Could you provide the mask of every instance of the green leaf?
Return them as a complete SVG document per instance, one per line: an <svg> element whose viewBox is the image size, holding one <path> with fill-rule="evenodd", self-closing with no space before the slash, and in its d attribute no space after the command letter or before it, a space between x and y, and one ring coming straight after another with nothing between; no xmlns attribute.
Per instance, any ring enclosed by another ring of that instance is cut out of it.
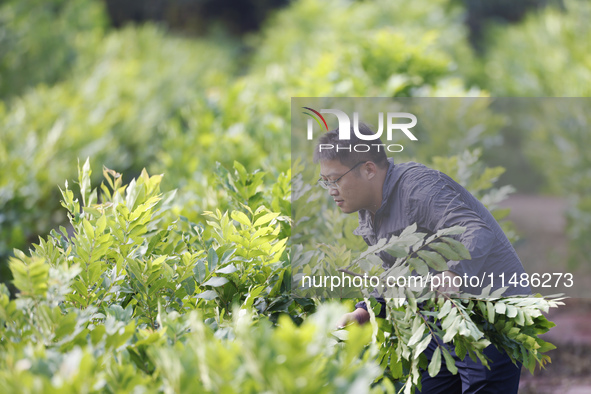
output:
<svg viewBox="0 0 591 394"><path fill-rule="evenodd" d="M409 341L406 345L410 347L419 342L423 337L424 331L426 327L424 323L422 323L419 327L418 329L414 330L414 332Z"/></svg>
<svg viewBox="0 0 591 394"><path fill-rule="evenodd" d="M268 313L269 312L286 312L287 314L289 306L293 303L293 299L288 297L279 297L272 301L267 308Z"/></svg>
<svg viewBox="0 0 591 394"><path fill-rule="evenodd" d="M234 264L230 264L226 266L217 270L216 272L222 274L229 274L233 273L237 271L237 269Z"/></svg>
<svg viewBox="0 0 591 394"><path fill-rule="evenodd" d="M446 368L447 368L449 372L455 375L457 374L458 370L457 366L455 365L455 361L454 359L449 352L444 346L442 349L443 355L445 359Z"/></svg>
<svg viewBox="0 0 591 394"><path fill-rule="evenodd" d="M427 276L429 269L428 267L422 259L416 258L410 258L408 262L409 266L416 271L419 275L423 276Z"/></svg>
<svg viewBox="0 0 591 394"><path fill-rule="evenodd" d="M391 255L397 258L399 258L406 257L408 253L407 252L406 248L402 247L404 246L394 244L386 248L385 251Z"/></svg>
<svg viewBox="0 0 591 394"><path fill-rule="evenodd" d="M149 294L151 297L155 295L158 291L164 287L170 287L170 285L167 279L166 278L162 278L158 280L153 284L152 285L149 290Z"/></svg>
<svg viewBox="0 0 591 394"><path fill-rule="evenodd" d="M208 263L208 268L210 272L214 271L218 263L218 256L216 252L213 248L209 248L207 259Z"/></svg>
<svg viewBox="0 0 591 394"><path fill-rule="evenodd" d="M510 304L507 304L507 309L506 316L510 318L513 318L517 316L517 308L514 306Z"/></svg>
<svg viewBox="0 0 591 394"><path fill-rule="evenodd" d="M240 162L236 161L234 161L233 165L237 172L238 172L240 180L245 181L246 181L247 177L247 172L245 168Z"/></svg>
<svg viewBox="0 0 591 394"><path fill-rule="evenodd" d="M416 346L415 351L415 355L414 357L415 359L419 357L429 345L432 340L432 336L429 332L422 341Z"/></svg>
<svg viewBox="0 0 591 394"><path fill-rule="evenodd" d="M453 344L455 345L455 350L456 354L460 360L464 360L466 356L467 352L467 350L463 342L461 341L457 341Z"/></svg>
<svg viewBox="0 0 591 394"><path fill-rule="evenodd" d="M391 355L389 364L390 368L390 372L393 378L396 379L400 379L403 375L403 366L401 361L396 358L398 357L392 356Z"/></svg>
<svg viewBox="0 0 591 394"><path fill-rule="evenodd" d="M195 291L195 280L192 278L190 277L182 281L182 288L186 291L187 295L192 296Z"/></svg>
<svg viewBox="0 0 591 394"><path fill-rule="evenodd" d="M81 279L77 279L73 281L71 285L72 287L77 293L86 298L88 294L87 288L84 285L80 280Z"/></svg>
<svg viewBox="0 0 591 394"><path fill-rule="evenodd" d="M465 232L466 228L461 226L454 226L449 228L438 230L436 234L439 237L447 236L452 235L459 235Z"/></svg>
<svg viewBox="0 0 591 394"><path fill-rule="evenodd" d="M244 213L239 211L233 211L231 214L232 219L233 219L242 224L248 227L252 227L252 223Z"/></svg>
<svg viewBox="0 0 591 394"><path fill-rule="evenodd" d="M277 217L278 215L279 217L279 213L270 213L266 214L257 219L254 223L254 227L260 226L265 224L271 221Z"/></svg>
<svg viewBox="0 0 591 394"><path fill-rule="evenodd" d="M556 346L551 343L545 341L539 338L538 337L537 342L540 347L536 350L540 353L544 353L548 351L556 349Z"/></svg>
<svg viewBox="0 0 591 394"><path fill-rule="evenodd" d="M203 292L196 295L195 297L209 301L214 299L218 297L218 295L216 291L212 290L207 290Z"/></svg>
<svg viewBox="0 0 591 394"><path fill-rule="evenodd" d="M218 287L222 286L229 282L228 278L222 277L213 277L209 279L209 280L202 284L202 286L205 286Z"/></svg>
<svg viewBox="0 0 591 394"><path fill-rule="evenodd" d="M414 233L417 231L417 225L418 224L414 223L404 229L401 233L399 237L400 238L401 238Z"/></svg>
<svg viewBox="0 0 591 394"><path fill-rule="evenodd" d="M495 305L495 310L497 314L505 314L506 310L506 305L504 302L498 301Z"/></svg>
<svg viewBox="0 0 591 394"><path fill-rule="evenodd" d="M87 158L83 166L82 171L78 167L80 189L84 206L90 205L91 182L90 177L92 173L90 166L89 158Z"/></svg>
<svg viewBox="0 0 591 394"><path fill-rule="evenodd" d="M102 234L104 231L106 227L107 221L106 222L106 217L104 214L100 216L96 223L96 233L98 234Z"/></svg>
<svg viewBox="0 0 591 394"><path fill-rule="evenodd" d="M428 372L431 377L435 377L439 372L441 368L441 351L439 345L434 352L431 359L428 369Z"/></svg>
<svg viewBox="0 0 591 394"><path fill-rule="evenodd" d="M444 257L449 260L457 260L461 259L461 256L451 248L451 246L443 242L436 242L429 244L430 249L431 248L440 254Z"/></svg>
<svg viewBox="0 0 591 394"><path fill-rule="evenodd" d="M449 269L444 259L436 252L420 250L417 253L429 266L438 271L445 271Z"/></svg>
<svg viewBox="0 0 591 394"><path fill-rule="evenodd" d="M224 252L219 262L220 265L224 265L231 260L231 259L236 251L236 249L229 249Z"/></svg>
<svg viewBox="0 0 591 394"><path fill-rule="evenodd" d="M461 316L455 316L451 322L451 323L448 328L444 328L445 332L444 336L442 339L444 343L447 343L451 341L458 333L458 327L462 318ZM452 319L452 314L448 315L448 319ZM457 310L455 308L451 310L453 311Z"/></svg>
<svg viewBox="0 0 591 394"><path fill-rule="evenodd" d="M495 308L493 304L494 303L488 302L486 303L487 307L487 317L488 321L492 324L494 324L495 312Z"/></svg>
<svg viewBox="0 0 591 394"><path fill-rule="evenodd" d="M28 259L27 264L20 260L12 256L9 260L9 265L13 275L13 281L15 285L21 292L21 296L26 296L43 295L47 289L48 285L49 270L49 266L43 259L35 257Z"/></svg>
<svg viewBox="0 0 591 394"><path fill-rule="evenodd" d="M471 259L471 257L466 247L460 242L454 239L445 237L441 239L448 244L456 253L460 255L461 258L467 260Z"/></svg>
<svg viewBox="0 0 591 394"><path fill-rule="evenodd" d="M83 219L82 223L87 237L90 239L94 239L94 230L92 226L87 219Z"/></svg>
<svg viewBox="0 0 591 394"><path fill-rule="evenodd" d="M260 296L259 295L265 287L265 285L260 285L255 287L250 290L246 299L244 303L244 308L248 308L252 307L252 305L256 297Z"/></svg>
<svg viewBox="0 0 591 394"><path fill-rule="evenodd" d="M440 310L437 316L438 319L441 319L445 317L451 311L452 305L451 301L450 300L446 300L443 306Z"/></svg>
<svg viewBox="0 0 591 394"><path fill-rule="evenodd" d="M200 284L205 280L207 274L206 273L206 269L205 264L203 259L199 259L201 260L198 260L193 270L195 277L197 283Z"/></svg>

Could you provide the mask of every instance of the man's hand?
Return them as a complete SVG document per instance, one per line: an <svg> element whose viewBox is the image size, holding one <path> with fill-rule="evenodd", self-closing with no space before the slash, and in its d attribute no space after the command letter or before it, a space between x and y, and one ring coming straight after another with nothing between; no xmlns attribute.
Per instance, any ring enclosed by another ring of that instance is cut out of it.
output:
<svg viewBox="0 0 591 394"><path fill-rule="evenodd" d="M370 317L369 313L365 309L361 308L357 308L354 312L347 313L343 315L337 324L338 329L344 328L352 323L356 322L361 325L369 321Z"/></svg>
<svg viewBox="0 0 591 394"><path fill-rule="evenodd" d="M460 289L459 286L453 286L453 279L460 276L450 271L443 271L433 277L432 281L434 285L437 292L445 294L458 293Z"/></svg>

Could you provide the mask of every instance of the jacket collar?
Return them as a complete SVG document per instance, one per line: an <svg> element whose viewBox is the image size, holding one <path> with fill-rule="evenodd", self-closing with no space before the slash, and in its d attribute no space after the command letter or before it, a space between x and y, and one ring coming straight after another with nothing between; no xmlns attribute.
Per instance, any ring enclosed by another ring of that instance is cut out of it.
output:
<svg viewBox="0 0 591 394"><path fill-rule="evenodd" d="M380 207L376 212L376 216L380 214L388 207L389 203L388 201L392 191L400 178L401 174L397 169L392 158L388 158L388 168L382 191L382 202ZM363 236L368 236L374 234L373 226L371 216L371 212L365 209L363 209L358 212L358 217L359 225L353 232L354 235Z"/></svg>

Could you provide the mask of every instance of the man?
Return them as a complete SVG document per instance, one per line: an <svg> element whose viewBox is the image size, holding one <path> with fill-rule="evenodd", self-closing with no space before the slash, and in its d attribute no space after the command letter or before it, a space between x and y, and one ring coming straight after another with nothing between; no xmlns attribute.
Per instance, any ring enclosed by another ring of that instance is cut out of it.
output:
<svg viewBox="0 0 591 394"><path fill-rule="evenodd" d="M434 233L441 229L459 225L467 228L459 238L471 254L471 260L447 261L448 270L437 274L441 277L477 276L486 280L477 288L445 286L439 291L461 291L479 295L491 274L495 277L504 272L506 279L514 274L518 277L525 271L513 248L501 228L487 209L463 187L444 174L413 162L396 164L386 156L381 140L372 141L371 149L365 153L367 141L359 139L352 130L350 140L339 140L338 130L333 130L320 137L314 156L314 161L320 164L320 178L318 183L327 190L344 214L358 212L359 226L353 233L362 236L368 245L373 245L381 239L399 235L409 225L416 223L420 232ZM469 393L473 392L516 393L518 388L520 369L511 362L509 357L491 345L483 351L492 362L490 370L469 358L460 361L450 346L451 355L455 357L459 373L454 376L443 365L439 375L432 378L424 371L422 381L422 393ZM352 321L362 324L370 320L365 303L357 303L355 311L344 315L338 326L343 326ZM528 287L510 287L503 295L531 294ZM380 255L385 269L393 264L395 258L383 251ZM375 135L366 125L359 125L359 132L365 135ZM434 340L425 352L429 359L437 345ZM381 317L385 316L384 300L377 299L382 303ZM360 149L355 150L357 143L365 147ZM321 145L333 149L319 149Z"/></svg>

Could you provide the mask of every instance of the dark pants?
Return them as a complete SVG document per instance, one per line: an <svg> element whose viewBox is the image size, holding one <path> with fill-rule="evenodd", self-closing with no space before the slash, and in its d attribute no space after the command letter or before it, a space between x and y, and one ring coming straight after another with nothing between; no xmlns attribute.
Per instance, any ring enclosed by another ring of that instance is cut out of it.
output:
<svg viewBox="0 0 591 394"><path fill-rule="evenodd" d="M452 394L459 393L466 394L470 393L513 394L518 392L521 368L520 362L517 367L505 352L498 351L494 345L488 346L483 352L489 359L490 370L479 362L475 362L467 355L464 360L460 360L455 353L454 347L445 345L456 362L458 373L454 376L448 371L443 356L440 373L434 377L430 377L427 371L422 371L422 390L415 392L432 394L439 393ZM434 338L425 352L426 357L430 360L437 346L436 340Z"/></svg>

